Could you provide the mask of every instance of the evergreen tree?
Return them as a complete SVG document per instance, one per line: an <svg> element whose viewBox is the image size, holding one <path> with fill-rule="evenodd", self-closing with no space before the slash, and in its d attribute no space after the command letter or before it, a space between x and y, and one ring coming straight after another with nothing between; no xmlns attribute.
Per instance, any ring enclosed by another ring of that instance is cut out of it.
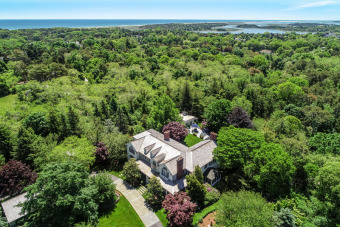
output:
<svg viewBox="0 0 340 227"><path fill-rule="evenodd" d="M0 123L0 155L3 155L5 159L6 162L10 160L12 151L13 151L12 140L10 130L4 124Z"/></svg>
<svg viewBox="0 0 340 227"><path fill-rule="evenodd" d="M69 136L70 136L69 128L67 122L67 120L64 114L61 114L60 117L60 127L59 132L60 130L60 136L59 140L63 140Z"/></svg>
<svg viewBox="0 0 340 227"><path fill-rule="evenodd" d="M200 182L199 181L194 174L191 174L186 176L187 184L186 191L192 200L197 203L198 206L203 206L205 198L207 191L204 185Z"/></svg>
<svg viewBox="0 0 340 227"><path fill-rule="evenodd" d="M182 95L181 99L182 97L181 106L182 110L187 111L191 111L192 109L192 96L188 81L186 81L184 85L183 92L182 90Z"/></svg>
<svg viewBox="0 0 340 227"><path fill-rule="evenodd" d="M101 114L103 122L104 120L109 118L109 115L107 106L105 102L103 101L105 100L102 100L101 105Z"/></svg>
<svg viewBox="0 0 340 227"><path fill-rule="evenodd" d="M117 112L118 106L118 105L114 97L112 97L110 101L109 106L110 114L113 115Z"/></svg>
<svg viewBox="0 0 340 227"><path fill-rule="evenodd" d="M14 155L15 159L18 160L22 161L23 163L30 164L32 163L30 159L30 155L33 155L34 151L32 144L34 143L36 137L32 128L29 128L27 129L23 127L20 127L19 130L17 137L17 141L15 150Z"/></svg>
<svg viewBox="0 0 340 227"><path fill-rule="evenodd" d="M72 107L69 107L69 110L67 114L68 114L68 121L70 129L70 134L73 135L78 135L79 133L79 117Z"/></svg>
<svg viewBox="0 0 340 227"><path fill-rule="evenodd" d="M147 186L146 199L149 204L155 206L161 206L162 202L164 199L163 189L161 184L158 178L154 177L153 177L149 179L149 183Z"/></svg>
<svg viewBox="0 0 340 227"><path fill-rule="evenodd" d="M56 113L55 109L50 109L49 112L48 117L48 121L49 133L59 134L60 124L60 122Z"/></svg>
<svg viewBox="0 0 340 227"><path fill-rule="evenodd" d="M194 172L193 173L198 181L202 184L203 184L203 180L204 180L202 169L197 165L195 168Z"/></svg>

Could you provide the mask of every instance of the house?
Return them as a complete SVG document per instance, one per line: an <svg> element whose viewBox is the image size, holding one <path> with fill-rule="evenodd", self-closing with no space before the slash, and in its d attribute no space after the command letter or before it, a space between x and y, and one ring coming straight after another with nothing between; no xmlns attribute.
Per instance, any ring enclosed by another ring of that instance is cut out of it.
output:
<svg viewBox="0 0 340 227"><path fill-rule="evenodd" d="M181 115L180 113L180 117L181 117L183 122L188 126L192 125L194 122L198 120L195 116L187 115L186 111L185 113L184 111Z"/></svg>
<svg viewBox="0 0 340 227"><path fill-rule="evenodd" d="M25 202L26 200L25 196L26 196L27 193L24 193L9 199L5 201L1 204L5 215L10 226L16 226L16 221L17 221L23 217L26 215L22 213L21 212L21 206L17 206L20 204Z"/></svg>
<svg viewBox="0 0 340 227"><path fill-rule="evenodd" d="M221 178L218 170L218 166L216 162L213 158L213 151L216 147L216 144L214 140L203 141L191 147L188 147L179 142L170 138L170 132L160 133L152 129L151 129L134 136L134 140L127 144L127 153L128 159L132 158L136 159L142 174L142 180L146 182L153 176L157 177L160 181L166 193L175 193L185 188L186 184L185 175L192 173L197 165L200 167L205 177L206 182L215 185Z"/></svg>

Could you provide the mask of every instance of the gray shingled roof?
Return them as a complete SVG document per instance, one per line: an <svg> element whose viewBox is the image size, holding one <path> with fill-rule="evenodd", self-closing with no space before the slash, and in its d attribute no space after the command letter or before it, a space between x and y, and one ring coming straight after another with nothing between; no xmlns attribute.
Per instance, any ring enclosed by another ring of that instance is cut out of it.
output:
<svg viewBox="0 0 340 227"><path fill-rule="evenodd" d="M163 147L159 147L151 151L151 158L155 157L159 152L162 148Z"/></svg>
<svg viewBox="0 0 340 227"><path fill-rule="evenodd" d="M145 147L144 149L144 153L147 154L151 151L156 144L157 143L154 143L150 145Z"/></svg>

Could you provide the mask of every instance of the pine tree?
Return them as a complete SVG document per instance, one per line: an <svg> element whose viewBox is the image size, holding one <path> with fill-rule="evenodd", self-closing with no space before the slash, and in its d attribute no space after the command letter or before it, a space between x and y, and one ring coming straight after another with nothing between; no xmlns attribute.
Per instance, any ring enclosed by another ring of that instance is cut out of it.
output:
<svg viewBox="0 0 340 227"><path fill-rule="evenodd" d="M59 130L60 134L59 139L61 141L68 137L69 136L70 136L69 128L67 122L67 120L64 114L61 114L60 119L60 126Z"/></svg>
<svg viewBox="0 0 340 227"><path fill-rule="evenodd" d="M182 102L181 104L182 110L187 111L191 111L192 109L192 97L191 92L188 81L186 81L184 85L183 91L182 94Z"/></svg>
<svg viewBox="0 0 340 227"><path fill-rule="evenodd" d="M186 176L187 185L186 190L191 199L195 202L200 206L202 206L204 203L205 198L207 191L204 185L198 181L198 180L194 174L191 174Z"/></svg>
<svg viewBox="0 0 340 227"><path fill-rule="evenodd" d="M103 101L105 100L102 100L101 105L101 113L102 121L104 121L104 120L109 118L109 117L107 106L105 102Z"/></svg>
<svg viewBox="0 0 340 227"><path fill-rule="evenodd" d="M56 112L55 109L50 109L48 117L48 121L49 133L59 134L60 124L60 122L57 115L56 116Z"/></svg>
<svg viewBox="0 0 340 227"><path fill-rule="evenodd" d="M203 184L203 180L204 180L202 169L197 165L195 168L194 173L195 176L198 181L202 184Z"/></svg>
<svg viewBox="0 0 340 227"><path fill-rule="evenodd" d="M118 106L116 101L114 97L112 97L109 104L110 115L114 115L117 111Z"/></svg>
<svg viewBox="0 0 340 227"><path fill-rule="evenodd" d="M149 204L155 206L161 206L163 199L164 201L163 189L161 184L158 178L154 177L153 177L149 179L149 183L147 186L146 199Z"/></svg>
<svg viewBox="0 0 340 227"><path fill-rule="evenodd" d="M11 154L13 150L12 141L12 140L9 128L7 128L4 124L0 124L0 155L3 155L5 159L6 163L11 158Z"/></svg>
<svg viewBox="0 0 340 227"><path fill-rule="evenodd" d="M68 121L70 129L70 134L73 135L78 135L79 133L79 117L76 113L72 107L69 107L68 116Z"/></svg>

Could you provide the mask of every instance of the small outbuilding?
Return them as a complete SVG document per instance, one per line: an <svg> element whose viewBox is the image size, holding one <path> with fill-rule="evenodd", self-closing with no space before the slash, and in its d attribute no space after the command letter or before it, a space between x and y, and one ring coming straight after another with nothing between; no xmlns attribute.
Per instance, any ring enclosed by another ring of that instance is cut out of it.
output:
<svg viewBox="0 0 340 227"><path fill-rule="evenodd" d="M191 124L195 124L193 123L199 119L197 118L196 117L191 115L187 115L186 111L185 113L184 111L181 115L180 113L180 116L185 124L188 126L193 125Z"/></svg>
<svg viewBox="0 0 340 227"><path fill-rule="evenodd" d="M26 215L24 214L22 214L21 211L21 206L18 206L21 204L25 202L26 200L25 196L26 196L27 193L24 193L9 199L5 201L1 204L5 215L10 226L16 226L16 222L20 219Z"/></svg>

